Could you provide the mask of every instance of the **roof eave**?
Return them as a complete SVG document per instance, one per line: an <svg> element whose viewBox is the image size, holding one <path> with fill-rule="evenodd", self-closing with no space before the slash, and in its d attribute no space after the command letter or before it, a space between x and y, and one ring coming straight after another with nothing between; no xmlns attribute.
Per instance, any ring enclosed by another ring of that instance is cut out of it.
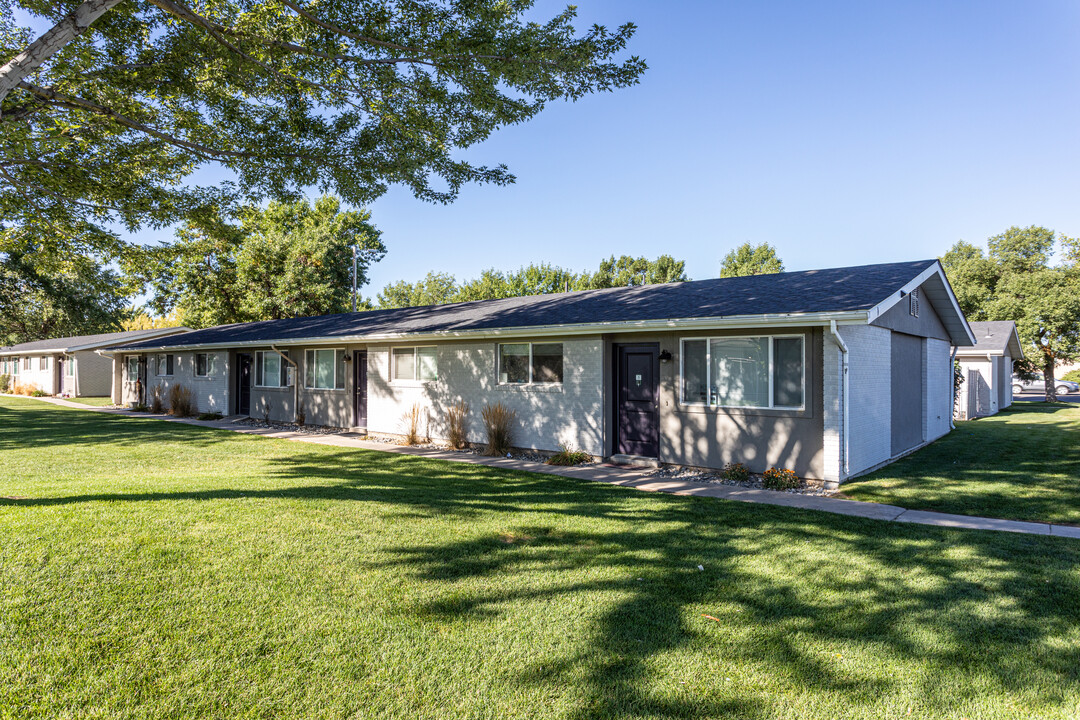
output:
<svg viewBox="0 0 1080 720"><path fill-rule="evenodd" d="M950 337L951 345L959 347L970 347L976 345L976 338L970 327L939 261L935 260L932 264L898 290L894 292L869 311L868 316L871 322L886 312L914 290L922 286L933 279L939 279L941 288L934 288L932 282L927 291L928 297L940 316Z"/></svg>
<svg viewBox="0 0 1080 720"><path fill-rule="evenodd" d="M591 335L617 332L630 333L739 327L786 326L820 326L834 320L841 324L865 324L868 319L867 310L854 311L770 314L698 318L685 318L628 322L561 324L541 326L410 333L381 333L295 338L269 338L256 340L180 345L140 347L120 346L98 350L103 355L176 350L213 350L244 347L263 347L271 345L335 345L361 343L374 343L401 340L417 341L486 339L549 336Z"/></svg>

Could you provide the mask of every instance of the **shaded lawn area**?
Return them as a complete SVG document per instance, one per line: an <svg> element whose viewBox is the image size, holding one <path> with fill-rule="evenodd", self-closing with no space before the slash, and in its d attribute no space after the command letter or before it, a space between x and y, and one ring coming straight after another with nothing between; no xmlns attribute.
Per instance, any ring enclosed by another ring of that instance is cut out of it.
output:
<svg viewBox="0 0 1080 720"><path fill-rule="evenodd" d="M632 718L958 718L1075 717L1080 708L1080 542L1067 539L907 526L783 508L645 493L602 484L410 457L265 439L148 419L128 419L3 397L0 412L0 706L10 717Z"/></svg>
<svg viewBox="0 0 1080 720"><path fill-rule="evenodd" d="M105 396L107 397L78 397L66 398L68 401L96 407L102 407L112 405L111 397Z"/></svg>
<svg viewBox="0 0 1080 720"><path fill-rule="evenodd" d="M910 508L969 515L1057 523L1080 524L1080 408L1067 404L1024 403L1013 406L991 417L957 423L954 432L902 460L842 486L841 491L852 499L894 504Z"/></svg>

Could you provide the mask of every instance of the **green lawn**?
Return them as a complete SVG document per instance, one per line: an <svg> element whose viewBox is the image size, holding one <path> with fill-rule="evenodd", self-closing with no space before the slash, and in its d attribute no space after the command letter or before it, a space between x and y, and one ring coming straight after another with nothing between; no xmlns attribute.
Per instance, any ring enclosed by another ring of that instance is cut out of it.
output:
<svg viewBox="0 0 1080 720"><path fill-rule="evenodd" d="M841 486L846 497L941 512L1058 523L1080 524L1080 408L1074 405L1021 402L991 417L959 423L954 431L926 448L872 474Z"/></svg>
<svg viewBox="0 0 1080 720"><path fill-rule="evenodd" d="M72 398L67 398L69 401L84 404L90 406L100 407L112 405L112 401L111 397L74 397Z"/></svg>
<svg viewBox="0 0 1080 720"><path fill-rule="evenodd" d="M640 492L607 485L394 455L272 440L149 419L120 418L19 399L0 398L0 717L219 718L942 718L1073 718L1080 714L1080 541L891 524L782 508Z"/></svg>

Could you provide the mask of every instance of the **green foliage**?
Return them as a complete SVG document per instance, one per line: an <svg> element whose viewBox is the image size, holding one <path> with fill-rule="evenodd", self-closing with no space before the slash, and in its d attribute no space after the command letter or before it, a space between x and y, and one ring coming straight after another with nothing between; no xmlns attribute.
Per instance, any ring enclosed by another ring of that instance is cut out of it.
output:
<svg viewBox="0 0 1080 720"><path fill-rule="evenodd" d="M506 184L514 179L505 166L475 166L459 158L461 150L481 142L499 128L528 121L552 101L632 86L646 69L638 57L619 60L636 29L630 22L612 31L597 24L579 35L572 6L548 20L529 16L531 3L490 0L448 4L432 0L389 0L385 2L224 0L215 3L123 2L109 10L0 101L0 157L5 163L0 182L0 216L16 227L58 226L58 238L77 228L115 222L130 228L161 226L243 198L293 199L310 186L333 190L351 204L368 203L397 183L428 201L451 202L465 183ZM0 27L0 58L12 58L27 48L34 33L7 20ZM57 24L77 3L14 0L10 4ZM231 172L236 180L209 188L186 186L183 182L199 169L216 163Z"/></svg>
<svg viewBox="0 0 1080 720"><path fill-rule="evenodd" d="M514 272L503 272L493 268L484 270L478 278L459 284L453 276L445 273L429 272L425 278L415 283L399 281L386 286L377 296L379 308L408 307L557 293L574 290L585 290L648 284L686 281L685 263L665 254L653 260L642 257L621 256L617 259L613 256L603 261L595 273L586 272L578 273L546 263L527 265Z"/></svg>
<svg viewBox="0 0 1080 720"><path fill-rule="evenodd" d="M0 374L0 393L7 393L11 387L11 376L8 374Z"/></svg>
<svg viewBox="0 0 1080 720"><path fill-rule="evenodd" d="M36 388L30 392L30 396L36 398L40 397L44 397L48 395L45 391L40 388Z"/></svg>
<svg viewBox="0 0 1080 720"><path fill-rule="evenodd" d="M750 473L747 467L741 463L729 463L723 468L722 475L724 478L732 481L741 482L747 481L750 477Z"/></svg>
<svg viewBox="0 0 1080 720"><path fill-rule="evenodd" d="M223 414L220 412L206 412L198 415L197 418L200 421L212 421L219 420L223 418Z"/></svg>
<svg viewBox="0 0 1080 720"><path fill-rule="evenodd" d="M799 487L801 482L798 476L792 471L788 469L772 467L766 470L763 476L762 483L765 488L773 490L784 490L793 489Z"/></svg>
<svg viewBox="0 0 1080 720"><path fill-rule="evenodd" d="M766 243L754 246L749 243L745 243L730 252L722 259L720 275L721 278L780 273L784 271L784 266L774 247Z"/></svg>
<svg viewBox="0 0 1080 720"><path fill-rule="evenodd" d="M1018 363L1017 370L1022 374L1041 371L1047 379L1046 392L1048 401L1054 399L1053 377L1056 364L1080 358L1080 273L1078 241L1042 227L1032 226L1025 228L1012 227L988 240L989 253L964 241L956 243L941 260L962 309L970 320L1014 320L1026 355L1026 362ZM1060 243L1064 263L1057 265L1050 265L1056 242Z"/></svg>
<svg viewBox="0 0 1080 720"><path fill-rule="evenodd" d="M953 406L955 407L962 384L966 381L964 375L962 367L958 360L954 360L953 369Z"/></svg>
<svg viewBox="0 0 1080 720"><path fill-rule="evenodd" d="M42 251L40 244L32 243L0 253L0 346L48 338L118 331L125 314L126 293L116 273L93 258L84 256L57 257Z"/></svg>
<svg viewBox="0 0 1080 720"><path fill-rule="evenodd" d="M560 450L556 453L546 460L546 464L557 466L574 466L590 462L592 458L588 453L580 450L576 450L571 446L567 444L560 444Z"/></svg>
<svg viewBox="0 0 1080 720"><path fill-rule="evenodd" d="M358 287L366 282L368 267L386 254L378 231L371 223L368 211L342 211L338 199L326 195L315 202L271 203L264 209L247 207L239 211L239 224L232 225L220 216L187 223L179 230L177 243L149 249L127 265L134 283L146 283L153 293L150 305L159 316L172 315L184 325L197 328L229 323L348 312L351 307L352 244L360 245L357 263Z"/></svg>
<svg viewBox="0 0 1080 720"><path fill-rule="evenodd" d="M1062 380L1076 382L1080 383L1080 369L1074 369L1063 374L1061 377Z"/></svg>

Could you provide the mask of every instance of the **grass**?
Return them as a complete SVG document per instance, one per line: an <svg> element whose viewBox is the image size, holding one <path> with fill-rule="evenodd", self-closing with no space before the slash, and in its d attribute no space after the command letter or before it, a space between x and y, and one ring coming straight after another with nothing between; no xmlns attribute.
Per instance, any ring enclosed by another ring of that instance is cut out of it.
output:
<svg viewBox="0 0 1080 720"><path fill-rule="evenodd" d="M420 458L266 439L145 418L123 418L0 397L0 716L16 718L613 718L1070 718L1080 713L1080 542L1058 538L898 525L783 508L645 493L601 484Z"/></svg>
<svg viewBox="0 0 1080 720"><path fill-rule="evenodd" d="M1080 407L1073 405L1023 402L991 417L957 423L956 430L924 449L878 471L841 486L844 493L853 499L893 504L911 508L970 515L1080 525Z"/></svg>
<svg viewBox="0 0 1080 720"><path fill-rule="evenodd" d="M111 397L77 397L67 398L69 401L90 406L100 407L112 405Z"/></svg>

